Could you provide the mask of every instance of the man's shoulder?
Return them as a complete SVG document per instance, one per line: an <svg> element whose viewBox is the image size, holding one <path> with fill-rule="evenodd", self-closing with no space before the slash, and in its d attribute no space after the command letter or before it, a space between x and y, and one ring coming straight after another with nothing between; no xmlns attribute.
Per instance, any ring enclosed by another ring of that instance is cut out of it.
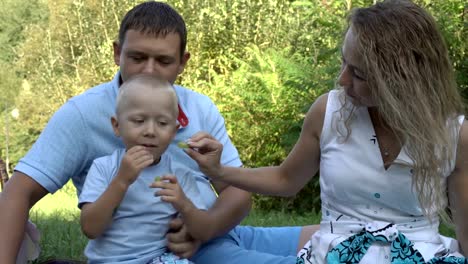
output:
<svg viewBox="0 0 468 264"><path fill-rule="evenodd" d="M93 162L95 166L102 166L109 167L109 166L113 167L117 166L118 167L122 158L125 153L125 149L121 148L117 148L119 149L114 150L112 154L107 155L98 157L94 159L94 162Z"/></svg>
<svg viewBox="0 0 468 264"><path fill-rule="evenodd" d="M58 112L68 116L74 116L78 115L85 120L99 123L100 122L107 122L109 117L113 115L115 109L116 93L116 89L110 81L106 83L103 83L87 90L82 93L71 98L63 105Z"/></svg>
<svg viewBox="0 0 468 264"><path fill-rule="evenodd" d="M88 105L97 101L101 102L101 106L102 104L102 100L108 100L115 99L116 95L112 82L106 82L93 87L87 90L82 93L71 98L70 99L69 101L79 105L83 104Z"/></svg>
<svg viewBox="0 0 468 264"><path fill-rule="evenodd" d="M212 100L206 95L187 88L179 85L174 85L180 103L185 104L200 104L205 105L208 104L206 103L213 104Z"/></svg>
<svg viewBox="0 0 468 264"><path fill-rule="evenodd" d="M179 102L179 104L186 115L192 124L198 124L202 126L198 128L206 131L206 122L211 122L211 120L219 115L219 111L213 101L207 96L198 92L191 90L181 86L175 86L175 87Z"/></svg>

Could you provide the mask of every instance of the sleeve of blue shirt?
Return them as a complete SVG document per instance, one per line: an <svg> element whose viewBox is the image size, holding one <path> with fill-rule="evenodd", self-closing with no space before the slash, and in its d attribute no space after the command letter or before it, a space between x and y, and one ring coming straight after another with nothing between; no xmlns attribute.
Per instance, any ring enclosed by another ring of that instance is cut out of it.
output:
<svg viewBox="0 0 468 264"><path fill-rule="evenodd" d="M20 160L15 169L28 175L45 188L51 193L53 193L62 187L71 177L80 173L86 165L84 161L87 153L86 134L87 129L82 117L73 103L69 101L60 108L52 117L43 131L26 156Z"/></svg>
<svg viewBox="0 0 468 264"><path fill-rule="evenodd" d="M90 168L87 176L81 193L79 197L78 207L80 208L85 203L92 203L96 201L105 191L108 187L112 178L110 174L113 173L108 169L111 168L100 161L108 157L104 157L95 160Z"/></svg>
<svg viewBox="0 0 468 264"><path fill-rule="evenodd" d="M239 158L239 155L237 150L232 143L228 135L225 125L225 121L218 109L210 99L210 103L207 110L209 114L207 116L208 120L204 123L207 124L208 132L214 137L221 143L223 144L223 151L221 159L222 164L237 167L242 166L242 162Z"/></svg>

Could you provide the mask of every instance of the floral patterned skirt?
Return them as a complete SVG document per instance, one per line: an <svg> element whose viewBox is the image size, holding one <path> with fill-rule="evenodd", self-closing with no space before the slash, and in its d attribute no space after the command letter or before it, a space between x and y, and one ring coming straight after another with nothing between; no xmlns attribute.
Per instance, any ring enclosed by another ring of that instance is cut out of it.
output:
<svg viewBox="0 0 468 264"><path fill-rule="evenodd" d="M330 264L339 263L410 263L418 264L453 263L468 263L466 259L458 251L458 243L453 239L445 237L433 232L425 232L411 226L409 236L417 242L414 243L394 224L384 222L360 223L336 223L330 222L321 224L321 230L316 233L302 250L298 253L297 263L303 264L314 263L326 263ZM348 233L347 236L342 233Z"/></svg>
<svg viewBox="0 0 468 264"><path fill-rule="evenodd" d="M164 254L149 261L145 264L192 264L192 262L186 259L181 259L177 256L171 253L164 253Z"/></svg>

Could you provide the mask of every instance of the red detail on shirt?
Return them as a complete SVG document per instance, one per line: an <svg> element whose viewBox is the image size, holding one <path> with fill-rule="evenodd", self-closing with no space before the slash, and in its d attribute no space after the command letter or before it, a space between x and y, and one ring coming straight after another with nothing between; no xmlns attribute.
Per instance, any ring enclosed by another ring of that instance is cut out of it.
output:
<svg viewBox="0 0 468 264"><path fill-rule="evenodd" d="M179 114L177 119L179 123L181 126L182 127L186 127L188 125L189 121L186 115L183 111L181 107L180 108L180 104L179 106L178 104Z"/></svg>

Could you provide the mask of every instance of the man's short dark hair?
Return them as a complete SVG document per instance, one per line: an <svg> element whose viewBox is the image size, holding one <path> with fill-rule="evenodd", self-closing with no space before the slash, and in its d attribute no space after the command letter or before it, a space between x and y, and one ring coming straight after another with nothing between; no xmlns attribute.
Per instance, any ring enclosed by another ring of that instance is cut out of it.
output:
<svg viewBox="0 0 468 264"><path fill-rule="evenodd" d="M184 54L187 41L187 34L185 22L179 13L169 5L165 3L153 1L147 1L149 2L144 2L136 6L127 12L121 23L119 31L119 45L123 45L125 39L125 35L128 30L132 29L143 33L152 35L156 37L165 36L170 33L175 33L179 35L181 41L180 45L181 57Z"/></svg>

